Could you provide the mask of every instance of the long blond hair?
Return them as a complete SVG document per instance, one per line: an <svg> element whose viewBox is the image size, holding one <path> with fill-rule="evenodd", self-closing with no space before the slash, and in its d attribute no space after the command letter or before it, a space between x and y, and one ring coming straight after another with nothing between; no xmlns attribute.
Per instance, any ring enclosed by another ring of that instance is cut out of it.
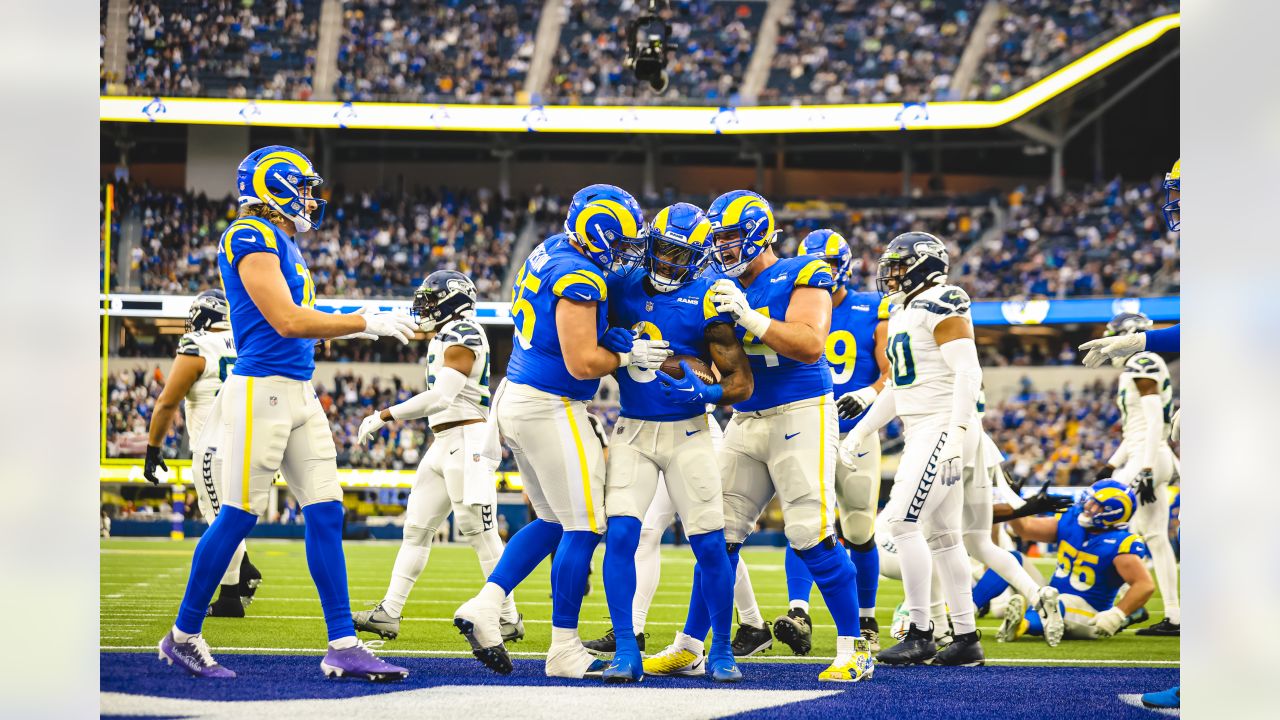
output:
<svg viewBox="0 0 1280 720"><path fill-rule="evenodd" d="M257 203L240 207L238 217L252 216L264 219L277 225L292 226L292 222L289 218L279 211L264 203Z"/></svg>

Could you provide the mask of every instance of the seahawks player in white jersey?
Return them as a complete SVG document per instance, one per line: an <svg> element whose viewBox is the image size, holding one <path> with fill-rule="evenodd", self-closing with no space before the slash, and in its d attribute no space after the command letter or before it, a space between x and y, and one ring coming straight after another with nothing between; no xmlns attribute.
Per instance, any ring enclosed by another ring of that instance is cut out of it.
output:
<svg viewBox="0 0 1280 720"><path fill-rule="evenodd" d="M150 483L159 484L156 469L169 470L161 455L161 446L181 401L185 399L185 418L189 443L193 452L194 483L201 512L206 522L212 522L220 507L219 484L221 462L211 441L201 442L202 433L214 405L214 400L236 359L236 350L229 319L229 305L223 290L211 289L200 293L190 305L186 332L180 339L175 359L151 418L144 476ZM218 617L243 617L262 578L261 574L249 561L242 541L220 584L219 597L209 606L208 615Z"/></svg>
<svg viewBox="0 0 1280 720"><path fill-rule="evenodd" d="M452 511L456 530L474 547L486 578L502 556L503 544L496 529L494 476L500 451L487 421L490 404L489 373L490 352L486 336L474 317L477 290L467 275L451 270L438 270L427 277L416 292L411 312L429 338L425 391L403 402L368 416L361 423L357 442L364 444L390 422L428 417L434 440L418 468L405 513L404 535L385 597L373 609L352 613L356 629L391 639L398 637L403 608L412 589L427 564L433 537ZM504 601L500 622L504 642L520 640L525 632L512 595Z"/></svg>
<svg viewBox="0 0 1280 720"><path fill-rule="evenodd" d="M1169 505L1168 485L1173 475L1175 459L1168 442L1172 415L1173 389L1167 365L1158 354L1143 351L1126 358L1119 380L1117 402L1122 413L1122 443L1104 469L1103 475L1113 469L1113 478L1131 487L1140 505L1134 512L1132 526L1140 534L1150 554L1161 596L1164 602L1164 617L1160 623L1138 630L1136 634L1147 636L1180 636L1180 612L1177 559L1168 537ZM1152 320L1140 313L1120 313L1107 326L1107 336L1128 335L1147 332L1152 326Z"/></svg>
<svg viewBox="0 0 1280 720"><path fill-rule="evenodd" d="M966 434L978 424L976 409L982 378L969 312L970 300L961 288L945 283L950 261L942 241L926 232L908 232L892 240L879 261L879 287L898 308L890 316L888 329L891 382L840 445L841 461L856 467L855 450L865 437L883 427L895 414L904 420L905 446L884 515L901 561L906 604L911 616L911 626L903 642L880 653L877 659L887 664L983 665L984 661L972 600L969 559L961 538L963 490L957 487L963 475ZM955 641L938 651L928 619L932 564L936 563L955 632Z"/></svg>

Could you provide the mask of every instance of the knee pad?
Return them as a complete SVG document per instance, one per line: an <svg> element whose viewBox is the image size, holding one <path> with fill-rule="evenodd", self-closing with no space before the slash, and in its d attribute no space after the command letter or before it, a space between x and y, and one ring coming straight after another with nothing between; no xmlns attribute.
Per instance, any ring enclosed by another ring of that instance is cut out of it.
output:
<svg viewBox="0 0 1280 720"><path fill-rule="evenodd" d="M404 543L412 546L421 547L428 547L431 545L437 529L405 524L403 531Z"/></svg>
<svg viewBox="0 0 1280 720"><path fill-rule="evenodd" d="M726 495L724 499L724 531L727 542L741 544L754 529L756 517L746 517L749 513L744 499L730 500L735 496Z"/></svg>
<svg viewBox="0 0 1280 720"><path fill-rule="evenodd" d="M784 527L784 534L792 548L798 551L809 550L825 540L834 542L834 536L824 536L819 534L823 529L804 525L793 523Z"/></svg>
<svg viewBox="0 0 1280 720"><path fill-rule="evenodd" d="M922 534L922 530L919 523L902 520L893 520L888 523L888 527L891 537L896 541L900 541L902 538Z"/></svg>
<svg viewBox="0 0 1280 720"><path fill-rule="evenodd" d="M458 503L453 505L454 520L459 534L465 536L477 535L494 527L494 512L493 505L465 505Z"/></svg>
<svg viewBox="0 0 1280 720"><path fill-rule="evenodd" d="M938 554L958 546L962 543L959 533L952 530L944 530L931 533L927 540L930 549L933 554Z"/></svg>
<svg viewBox="0 0 1280 720"><path fill-rule="evenodd" d="M872 546L874 537L874 518L864 513L852 513L847 516L842 517L839 526L839 531L842 537L855 547L863 545Z"/></svg>

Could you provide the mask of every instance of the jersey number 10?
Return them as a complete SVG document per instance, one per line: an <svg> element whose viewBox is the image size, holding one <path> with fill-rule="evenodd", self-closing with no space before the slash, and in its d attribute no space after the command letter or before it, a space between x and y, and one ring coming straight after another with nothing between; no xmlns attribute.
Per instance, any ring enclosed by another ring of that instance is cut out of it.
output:
<svg viewBox="0 0 1280 720"><path fill-rule="evenodd" d="M887 348L888 358L891 364L894 386L908 386L916 381L916 372L908 332L899 332L890 341Z"/></svg>

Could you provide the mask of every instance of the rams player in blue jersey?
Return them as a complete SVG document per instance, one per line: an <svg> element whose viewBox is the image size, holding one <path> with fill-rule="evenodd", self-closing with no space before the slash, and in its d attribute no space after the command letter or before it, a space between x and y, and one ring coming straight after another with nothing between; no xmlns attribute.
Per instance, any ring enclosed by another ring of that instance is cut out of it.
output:
<svg viewBox="0 0 1280 720"><path fill-rule="evenodd" d="M552 576L553 604L551 639L545 669L548 676L580 678L601 673L606 664L587 653L578 635L578 619L593 552L605 528L604 490L605 464L603 449L590 424L587 404L598 388L600 378L620 368L656 369L670 354L664 341L633 337L628 329L607 327L608 276L637 264L643 257L642 215L633 196L612 185L592 185L573 195L563 233L551 237L531 253L517 275L513 295L514 344L505 379L493 402L498 427L512 451L537 518L514 535L483 589L455 611L455 624L471 644L474 655L493 671L506 674L514 668L502 642L499 620L503 599L553 550Z"/></svg>
<svg viewBox="0 0 1280 720"><path fill-rule="evenodd" d="M222 430L218 450L223 462L223 501L219 513L196 547L186 590L173 628L159 643L159 657L199 677L230 678L236 674L215 662L200 631L213 591L239 546L265 509L274 476L280 471L306 516L306 560L319 594L330 643L320 666L326 675L350 675L376 680L402 679L408 671L380 660L356 639L351 617L342 540L344 512L336 468L336 452L327 418L311 383L316 339L394 337L406 345L416 329L410 318L389 313L338 315L315 311L315 286L293 235L313 229L322 220L324 203L312 194L322 180L303 153L288 147L270 146L249 154L237 169L240 214L221 235L218 251L219 268L228 303L239 356L215 401L221 412Z"/></svg>
<svg viewBox="0 0 1280 720"><path fill-rule="evenodd" d="M829 264L837 285L832 297L832 319L825 350L837 401L840 435L844 436L873 402L886 383L890 369L886 353L886 322L890 304L881 292L856 292L849 288L853 264L852 253L846 240L835 230L823 229L810 233L800 244L799 255L821 259ZM877 512L880 484L880 451L879 434L869 434L857 452L868 461L855 469L837 463L835 487L842 536L851 545L850 556L857 570L861 635L867 639L873 653L880 650L878 625L874 614L880 573L879 556L874 537L874 519ZM790 607L787 613L773 621L774 636L788 645L797 654L807 654L811 648L812 623L807 611L813 580L793 549L787 553L785 562Z"/></svg>
<svg viewBox="0 0 1280 720"><path fill-rule="evenodd" d="M831 294L835 282L829 265L819 258L778 258L771 246L777 231L769 203L756 193L737 189L717 198L706 212L713 229L713 262L722 277L712 285L712 303L735 320L735 332L748 355L755 387L750 399L736 404L719 461L724 488L725 533L732 563L737 561L738 549L754 527L761 512L775 494L780 498L786 538L807 566L823 594L837 627L836 661L819 675L819 680L852 682L871 678L874 666L867 642L860 636L855 568L834 537L834 485L838 432L831 377L824 353L831 316ZM694 589L684 635L704 638L708 627L707 607Z"/></svg>
<svg viewBox="0 0 1280 720"><path fill-rule="evenodd" d="M635 682L643 677L644 667L631 622L637 579L635 560L644 517L662 481L680 518L699 566L702 594L711 609L713 641L705 668L700 664L682 674L710 674L715 681L741 680L730 643L734 576L726 550L721 480L706 405L744 402L752 393L752 377L746 355L734 334L732 318L716 311L711 300L712 279L699 277L709 256L711 224L699 207L679 202L658 212L648 227L644 270L612 278L608 281L610 326L631 328L637 337L666 341L673 353L709 359L719 373L719 382L703 382L683 360L681 378L631 365L617 373L621 408L610 446L604 498L609 530L603 568L605 587L616 639L615 657L603 677L608 682ZM700 645L706 636L688 640Z"/></svg>
<svg viewBox="0 0 1280 720"><path fill-rule="evenodd" d="M1022 539L1035 542L1058 542L1057 567L1049 585L1059 591L1067 639L1093 639L1111 637L1124 628L1128 617L1143 608L1154 592L1154 583L1144 563L1148 553L1142 538L1127 527L1137 506L1137 499L1127 486L1117 480L1105 479L1095 483L1071 509L1055 518L1027 517L1011 520L1010 524ZM1039 613L1029 608L1024 615L1008 612L999 630L1000 640L1010 642L1025 634L1040 635L1044 633ZM1118 592L1127 584L1129 588L1117 602Z"/></svg>

